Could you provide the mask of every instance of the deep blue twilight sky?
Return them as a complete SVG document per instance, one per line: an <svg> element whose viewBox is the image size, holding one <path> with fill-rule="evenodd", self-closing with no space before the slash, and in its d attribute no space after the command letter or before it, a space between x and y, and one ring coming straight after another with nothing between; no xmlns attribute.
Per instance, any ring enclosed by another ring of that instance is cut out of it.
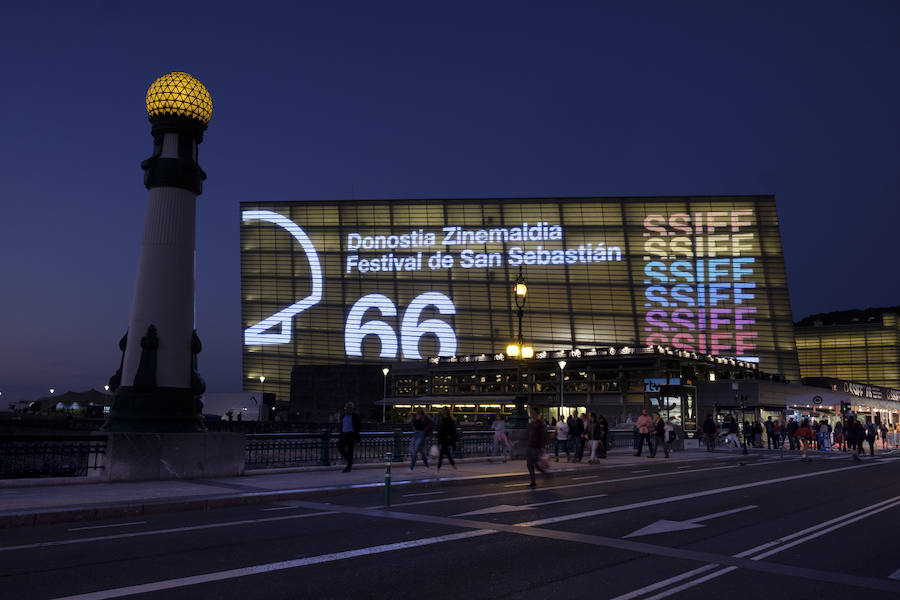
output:
<svg viewBox="0 0 900 600"><path fill-rule="evenodd" d="M281 3L108 2L21 2L8 5L0 22L0 46L4 67L0 98L0 195L0 299L0 404L58 391L100 389L119 364L118 341L127 326L147 197L139 164L152 150L143 97L153 79L172 70L185 70L205 82L214 100L212 121L201 150L201 164L210 176L200 199L198 237L198 328L205 345L199 364L211 392L240 390L239 202L249 200L440 197L776 193L795 320L814 312L900 303L898 228L900 224L900 3L895 1L729 2L331 2Z"/></svg>

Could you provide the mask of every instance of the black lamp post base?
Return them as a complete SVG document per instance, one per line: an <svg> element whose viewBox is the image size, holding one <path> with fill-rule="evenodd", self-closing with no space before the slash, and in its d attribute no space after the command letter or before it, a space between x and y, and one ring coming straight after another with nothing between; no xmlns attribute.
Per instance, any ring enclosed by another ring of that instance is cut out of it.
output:
<svg viewBox="0 0 900 600"><path fill-rule="evenodd" d="M202 403L191 389L183 388L170 388L160 387L147 391L138 391L131 387L123 387L116 390L111 410L101 430L108 432L201 432L206 431L203 421Z"/></svg>
<svg viewBox="0 0 900 600"><path fill-rule="evenodd" d="M525 429L528 425L529 417L524 405L527 400L527 396L517 396L515 400L515 409L511 412L508 424L509 429Z"/></svg>

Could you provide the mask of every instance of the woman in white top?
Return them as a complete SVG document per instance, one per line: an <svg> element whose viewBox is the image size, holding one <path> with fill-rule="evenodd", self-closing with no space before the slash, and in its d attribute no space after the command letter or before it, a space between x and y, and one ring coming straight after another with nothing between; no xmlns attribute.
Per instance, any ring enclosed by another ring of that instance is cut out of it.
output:
<svg viewBox="0 0 900 600"><path fill-rule="evenodd" d="M559 462L559 456L560 444L566 452L567 462L571 462L571 458L568 447L569 427L566 421L561 416L560 420L557 422L555 430L555 460Z"/></svg>
<svg viewBox="0 0 900 600"><path fill-rule="evenodd" d="M501 449L501 445L504 446L503 455L503 462L506 462L511 445L505 431L506 427L505 417L501 414L498 414L492 425L492 428L494 432L492 456L497 456Z"/></svg>

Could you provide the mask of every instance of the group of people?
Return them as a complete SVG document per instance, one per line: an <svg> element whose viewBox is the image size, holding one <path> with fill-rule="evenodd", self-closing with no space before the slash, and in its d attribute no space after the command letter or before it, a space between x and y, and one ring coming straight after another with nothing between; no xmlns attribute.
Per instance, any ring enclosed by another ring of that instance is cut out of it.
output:
<svg viewBox="0 0 900 600"><path fill-rule="evenodd" d="M655 458L659 448L663 448L665 458L669 458L676 433L674 416L667 421L662 418L659 412L654 412L651 418L646 409L643 409L635 424L638 430L639 437L636 449L635 456L641 456L645 440L648 448L648 457Z"/></svg>
<svg viewBox="0 0 900 600"><path fill-rule="evenodd" d="M579 417L572 413L566 419L562 419L551 424L555 441L555 461L559 461L560 448L564 450L568 462L582 462L586 446L590 449L589 463L594 464L605 458L608 447L608 440L609 424L604 416L592 412L588 414L582 413Z"/></svg>
<svg viewBox="0 0 900 600"><path fill-rule="evenodd" d="M802 450L804 460L808 458L807 453L810 448L826 451L840 450L852 452L854 460L859 460L859 453L865 453L863 446L864 442L868 442L870 455L874 456L874 445L880 434L884 446L886 446L887 429L883 423L879 428L873 421L862 422L851 412L842 419L837 419L832 427L827 419L815 420L804 418L799 422L792 417L785 422L777 419L773 420L770 415L764 423L744 421L742 427L732 415L726 415L720 427L713 419L712 415L708 413L702 428L708 451L712 453L718 440L724 438L724 443L736 447L763 447L762 432L766 433L766 447L771 450L784 448L786 441L790 450Z"/></svg>
<svg viewBox="0 0 900 600"><path fill-rule="evenodd" d="M428 462L429 454L433 446L437 445L437 470L441 469L445 455L454 471L456 467L453 457L453 451L458 440L458 430L456 421L448 408L441 409L440 416L437 420L437 439L434 440L435 421L425 413L424 409L420 407L410 416L410 423L413 429L413 436L410 447L410 455L411 459L409 469L410 473L414 470L419 456L421 456L425 468L429 468Z"/></svg>

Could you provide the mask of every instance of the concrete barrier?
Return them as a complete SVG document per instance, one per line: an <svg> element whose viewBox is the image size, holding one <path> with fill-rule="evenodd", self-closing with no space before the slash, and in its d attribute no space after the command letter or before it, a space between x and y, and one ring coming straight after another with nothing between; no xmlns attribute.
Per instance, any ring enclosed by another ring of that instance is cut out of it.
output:
<svg viewBox="0 0 900 600"><path fill-rule="evenodd" d="M109 481L162 480L238 476L244 473L245 439L244 434L230 433L109 433L105 458L106 476Z"/></svg>

